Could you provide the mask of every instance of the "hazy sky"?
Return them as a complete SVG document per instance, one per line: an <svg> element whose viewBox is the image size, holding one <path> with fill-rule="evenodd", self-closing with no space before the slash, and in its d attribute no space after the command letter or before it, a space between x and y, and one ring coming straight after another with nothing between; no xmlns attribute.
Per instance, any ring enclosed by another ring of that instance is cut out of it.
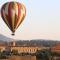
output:
<svg viewBox="0 0 60 60"><path fill-rule="evenodd" d="M0 15L0 33L8 37L10 37L16 39L26 39L24 40L29 39L47 39L60 40L60 0L5 0L7 1L3 0L0 0L0 10L3 3L4 5L5 2L12 1L17 1L24 4L26 6L26 10L27 10L26 16L23 22L16 31L15 36L13 36L11 35L11 31L9 29L5 24L2 19Z"/></svg>

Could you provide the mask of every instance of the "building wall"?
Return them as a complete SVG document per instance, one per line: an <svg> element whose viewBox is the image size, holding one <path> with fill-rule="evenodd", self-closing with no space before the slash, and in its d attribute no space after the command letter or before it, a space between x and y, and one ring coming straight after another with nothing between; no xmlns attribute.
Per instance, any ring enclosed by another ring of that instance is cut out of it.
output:
<svg viewBox="0 0 60 60"><path fill-rule="evenodd" d="M34 47L30 46L32 47L24 46L0 46L0 50L1 52L5 50L6 51L10 51L17 50L19 54L20 53L36 53L37 49L38 50L46 49L46 47Z"/></svg>
<svg viewBox="0 0 60 60"><path fill-rule="evenodd" d="M35 53L37 50L41 50L41 48L37 47L11 47L11 51L16 50L20 53Z"/></svg>

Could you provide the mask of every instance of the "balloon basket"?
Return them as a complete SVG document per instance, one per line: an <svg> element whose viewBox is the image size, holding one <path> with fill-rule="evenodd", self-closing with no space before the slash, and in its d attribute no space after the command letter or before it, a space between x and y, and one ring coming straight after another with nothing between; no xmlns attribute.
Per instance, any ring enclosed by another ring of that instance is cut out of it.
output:
<svg viewBox="0 0 60 60"><path fill-rule="evenodd" d="M16 34L12 33L11 35L14 36Z"/></svg>

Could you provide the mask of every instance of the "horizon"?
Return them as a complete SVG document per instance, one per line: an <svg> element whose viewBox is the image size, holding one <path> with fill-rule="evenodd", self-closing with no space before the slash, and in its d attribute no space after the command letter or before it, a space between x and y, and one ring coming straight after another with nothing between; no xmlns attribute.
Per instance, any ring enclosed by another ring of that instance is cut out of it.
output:
<svg viewBox="0 0 60 60"><path fill-rule="evenodd" d="M1 34L0 35L0 40L2 36L4 42L5 41L9 41L7 40L11 41L60 41L60 40L55 40L43 39L27 39L29 40L23 39L13 39L8 37ZM2 41L1 39L0 41ZM8 38L9 39L7 39L7 38ZM5 40L4 41L4 39L5 39Z"/></svg>
<svg viewBox="0 0 60 60"><path fill-rule="evenodd" d="M12 34L12 33L3 21L0 15L0 34L1 34L10 38L15 39L29 40L34 39L43 39L52 40L56 40L60 41L60 7L59 9L60 5L60 0L56 1L58 0L55 0L51 1L53 0L47 1L49 0L44 0L42 1L43 0L39 1L41 0L37 1L33 0L33 1L28 0L30 1L21 0L17 0L17 2L19 2L25 5L27 11L26 16L23 22L16 31L15 34L15 36L10 35ZM0 3L0 10L2 6L2 5L7 2L11 1L15 1L13 0L8 0L4 1L6 0L1 0Z"/></svg>

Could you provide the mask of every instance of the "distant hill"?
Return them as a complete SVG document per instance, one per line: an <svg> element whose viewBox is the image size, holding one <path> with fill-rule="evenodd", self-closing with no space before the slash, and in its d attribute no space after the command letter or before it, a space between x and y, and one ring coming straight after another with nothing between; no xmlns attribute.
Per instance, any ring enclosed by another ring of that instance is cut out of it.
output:
<svg viewBox="0 0 60 60"><path fill-rule="evenodd" d="M28 41L30 40L23 41L25 40L21 41L23 40L17 41L16 40L16 45L25 46L42 46L49 47L57 45L55 44L60 44L60 41L47 40L41 39L38 40L38 39L34 40L32 40Z"/></svg>
<svg viewBox="0 0 60 60"><path fill-rule="evenodd" d="M7 42L12 40L12 39L5 36L1 34L0 35L0 41L7 41Z"/></svg>
<svg viewBox="0 0 60 60"><path fill-rule="evenodd" d="M49 47L53 46L57 44L60 44L60 41L55 40L57 41L50 40L40 39L35 39L33 40L16 40L16 45L19 46L42 46ZM9 38L1 34L0 35L0 44L7 44L7 43L12 41L14 39L10 38Z"/></svg>

